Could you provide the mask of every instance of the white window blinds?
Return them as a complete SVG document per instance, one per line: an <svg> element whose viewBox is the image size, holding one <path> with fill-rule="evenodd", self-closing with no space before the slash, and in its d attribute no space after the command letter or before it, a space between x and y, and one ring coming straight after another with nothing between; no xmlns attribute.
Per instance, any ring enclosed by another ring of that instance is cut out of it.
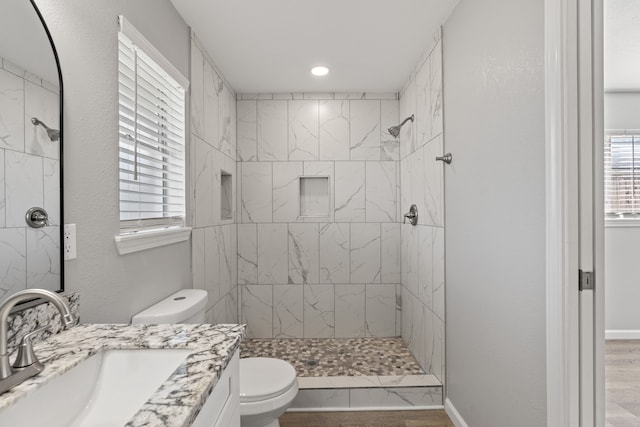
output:
<svg viewBox="0 0 640 427"><path fill-rule="evenodd" d="M186 80L124 18L120 16L119 49L119 180L121 228L141 228L184 224L185 210L185 97L187 86Z"/></svg>
<svg viewBox="0 0 640 427"><path fill-rule="evenodd" d="M608 218L623 218L640 216L640 131L607 131L605 136L604 147L605 171L605 213Z"/></svg>

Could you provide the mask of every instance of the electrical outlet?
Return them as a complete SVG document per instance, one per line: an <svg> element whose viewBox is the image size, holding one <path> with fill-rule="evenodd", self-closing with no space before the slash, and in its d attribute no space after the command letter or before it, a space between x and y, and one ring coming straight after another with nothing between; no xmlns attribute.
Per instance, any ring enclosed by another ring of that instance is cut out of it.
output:
<svg viewBox="0 0 640 427"><path fill-rule="evenodd" d="M71 260L77 258L76 235L76 224L64 224L64 240L63 244L64 254L64 260Z"/></svg>

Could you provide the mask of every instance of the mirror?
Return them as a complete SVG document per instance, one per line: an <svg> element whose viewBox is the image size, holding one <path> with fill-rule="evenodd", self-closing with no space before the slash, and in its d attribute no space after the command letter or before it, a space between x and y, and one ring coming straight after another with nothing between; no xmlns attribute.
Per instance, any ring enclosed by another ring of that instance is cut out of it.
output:
<svg viewBox="0 0 640 427"><path fill-rule="evenodd" d="M61 243L62 206L61 202L62 174L61 150L62 144L61 119L62 81L54 46L33 0L1 0L0 5L0 297L0 303L13 293L26 288L42 288L58 292L63 289L63 272ZM30 211L31 225L27 224L27 212L32 208L42 208ZM44 211L49 219L42 217Z"/></svg>

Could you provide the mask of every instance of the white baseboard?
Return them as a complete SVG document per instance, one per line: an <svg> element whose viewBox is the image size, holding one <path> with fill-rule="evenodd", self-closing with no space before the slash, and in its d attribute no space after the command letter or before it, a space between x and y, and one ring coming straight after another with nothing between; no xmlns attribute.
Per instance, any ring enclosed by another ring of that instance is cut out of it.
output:
<svg viewBox="0 0 640 427"><path fill-rule="evenodd" d="M632 340L635 339L640 339L640 330L605 330L605 340L626 339Z"/></svg>
<svg viewBox="0 0 640 427"><path fill-rule="evenodd" d="M445 410L447 414L453 423L457 427L469 427L457 410L455 408L450 400L447 397L445 400Z"/></svg>

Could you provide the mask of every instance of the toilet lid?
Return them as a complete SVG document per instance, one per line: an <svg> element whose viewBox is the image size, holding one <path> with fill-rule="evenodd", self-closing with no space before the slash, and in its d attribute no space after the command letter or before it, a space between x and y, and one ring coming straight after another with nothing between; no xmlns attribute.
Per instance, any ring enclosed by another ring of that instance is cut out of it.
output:
<svg viewBox="0 0 640 427"><path fill-rule="evenodd" d="M294 385L296 381L296 372L292 365L280 359L253 357L255 358L244 358L240 359L240 397L242 402L251 402L265 400L282 394Z"/></svg>

